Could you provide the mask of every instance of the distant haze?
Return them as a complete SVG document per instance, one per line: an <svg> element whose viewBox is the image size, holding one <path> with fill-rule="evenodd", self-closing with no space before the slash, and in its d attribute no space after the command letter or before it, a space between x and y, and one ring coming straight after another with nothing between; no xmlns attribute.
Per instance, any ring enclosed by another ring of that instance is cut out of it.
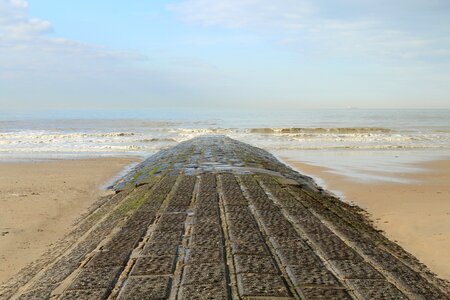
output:
<svg viewBox="0 0 450 300"><path fill-rule="evenodd" d="M108 1L0 0L0 110L75 109L120 109L179 108L202 109L345 108L450 108L450 0L363 0L310 1L306 0L182 0L173 1L150 0Z"/></svg>

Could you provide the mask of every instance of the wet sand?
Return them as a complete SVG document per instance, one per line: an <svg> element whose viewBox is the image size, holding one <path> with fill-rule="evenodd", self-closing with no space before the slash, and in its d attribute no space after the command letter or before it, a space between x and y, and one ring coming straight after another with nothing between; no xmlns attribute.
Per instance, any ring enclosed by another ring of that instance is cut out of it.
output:
<svg viewBox="0 0 450 300"><path fill-rule="evenodd" d="M43 162L19 163L0 163L0 282L4 282L26 265L40 257L50 245L67 234L72 228L77 219L102 195L108 192L101 188L121 171L125 166L138 161L137 158L98 158L96 159L70 160L62 160Z"/></svg>
<svg viewBox="0 0 450 300"><path fill-rule="evenodd" d="M339 195L343 195L346 201L356 204L366 210L370 215L376 227L384 231L389 238L397 242L408 251L414 255L440 277L450 281L450 257L449 253L450 245L450 160L436 161L415 165L425 171L418 173L395 174L396 176L413 181L411 183L401 184L396 183L358 182L348 177L335 174L329 169L295 161L285 159L283 160L297 170L310 176L319 179L319 184L324 183L327 189Z"/></svg>

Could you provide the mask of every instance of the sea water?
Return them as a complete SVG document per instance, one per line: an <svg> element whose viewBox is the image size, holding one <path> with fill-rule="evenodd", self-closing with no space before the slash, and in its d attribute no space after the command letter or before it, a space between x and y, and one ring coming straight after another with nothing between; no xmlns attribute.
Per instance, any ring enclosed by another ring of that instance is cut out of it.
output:
<svg viewBox="0 0 450 300"><path fill-rule="evenodd" d="M267 150L274 155L326 167L335 172L361 180L401 181L394 173L421 171L412 165L417 162L450 157L450 110L381 110L342 109L338 110L240 111L220 111L211 112L195 110L186 111L163 110L115 111L65 111L0 114L0 160L6 161L96 157L103 156L137 156L146 157L160 150L200 135L222 134Z"/></svg>

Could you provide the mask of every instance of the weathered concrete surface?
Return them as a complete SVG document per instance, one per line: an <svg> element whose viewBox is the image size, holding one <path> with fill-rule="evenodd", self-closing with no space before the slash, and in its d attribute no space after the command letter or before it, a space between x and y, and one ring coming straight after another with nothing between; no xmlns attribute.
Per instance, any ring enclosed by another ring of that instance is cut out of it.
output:
<svg viewBox="0 0 450 300"><path fill-rule="evenodd" d="M361 214L359 210L337 200L316 186L310 179L295 172L279 162L267 152L225 137L215 136L194 139L160 152L141 164L114 188L117 194L100 200L80 222L76 230L56 245L41 259L20 272L18 276L0 288L0 299L264 299L449 299L449 286L438 279L413 257L374 229Z"/></svg>

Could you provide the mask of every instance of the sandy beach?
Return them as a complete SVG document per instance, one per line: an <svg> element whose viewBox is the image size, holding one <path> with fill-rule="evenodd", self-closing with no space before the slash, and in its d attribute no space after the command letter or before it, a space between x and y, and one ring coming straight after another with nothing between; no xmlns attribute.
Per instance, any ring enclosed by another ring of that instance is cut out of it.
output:
<svg viewBox="0 0 450 300"><path fill-rule="evenodd" d="M108 192L101 187L107 183L126 166L138 161L137 158L96 158L98 159L65 160L25 163L0 163L0 204L2 208L0 212L0 282L3 282L29 263L39 258L48 246L64 236L71 230L74 223L101 195Z"/></svg>
<svg viewBox="0 0 450 300"><path fill-rule="evenodd" d="M341 201L331 199L318 190L310 189L294 182L292 178L299 178L296 172L263 150L224 136L203 136L188 140L172 148L160 152L133 169L122 186L86 209L74 203L83 193L78 190L73 201L67 201L67 210L77 205L77 211L87 211L76 224L76 228L60 242L54 242L48 253L0 286L0 299L135 299L158 298L201 299L205 297L227 299L282 299L449 299L450 287L427 271L424 265L407 254L402 247L385 239L378 230L359 217ZM77 190L76 180L71 175L47 168L49 179L36 173L29 178L39 184L63 184L60 189L47 196L50 200L59 198L58 193L72 190L64 187L64 181L72 180L75 184L73 190ZM37 232L48 232L53 237L63 233L70 223L59 225L58 204L49 202L46 227L29 224L25 231L33 226ZM394 221L390 215L380 221L388 220L398 227L409 222L401 216L411 212L401 206L391 208L397 214ZM30 214L43 215L46 211L33 210L34 203L22 209L21 218L33 219ZM36 237L31 232L20 249L36 247ZM90 167L79 168L83 163L76 161L71 164L77 175L84 176ZM88 179L84 193L95 199L95 186ZM436 209L430 213L437 215L446 209L430 203ZM429 222L437 227L427 230L433 234L440 230L442 225ZM95 162L86 165L100 170L103 162ZM30 189L22 192L27 198L33 196ZM379 192L379 196L389 199L390 193ZM242 176L242 168L246 168L246 176ZM439 258L440 264L445 264L445 259ZM439 247L426 240L437 250ZM33 256L23 251L27 258ZM395 198L390 198L395 202L402 203Z"/></svg>
<svg viewBox="0 0 450 300"><path fill-rule="evenodd" d="M450 257L448 252L450 247L450 160L434 161L415 165L424 171L418 173L395 174L399 177L411 180L411 183L400 184L394 183L360 182L347 177L335 174L329 169L287 159L283 160L297 170L319 180L320 184L324 183L326 188L331 191L344 196L345 200L361 207L369 213L376 227L384 231L389 238L397 242L408 251L414 255L440 277L450 281Z"/></svg>

